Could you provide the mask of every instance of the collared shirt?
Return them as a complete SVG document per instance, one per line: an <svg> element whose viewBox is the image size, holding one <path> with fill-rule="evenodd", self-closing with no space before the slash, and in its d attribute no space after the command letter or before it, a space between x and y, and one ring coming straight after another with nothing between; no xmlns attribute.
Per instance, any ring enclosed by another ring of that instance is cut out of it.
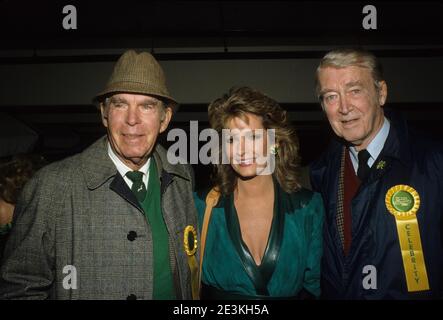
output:
<svg viewBox="0 0 443 320"><path fill-rule="evenodd" d="M116 167L121 176L125 179L124 180L130 189L131 189L133 182L126 176L127 172L132 171L134 171L122 162L115 153L112 148L109 142L108 143L108 154L111 159ZM147 182L148 182L149 174L149 169L150 161L150 157L147 162L137 171L139 171L143 173L143 181L146 187L146 189L148 189Z"/></svg>
<svg viewBox="0 0 443 320"><path fill-rule="evenodd" d="M384 122L381 128L377 134L374 138L369 144L366 149L370 153L370 157L368 160L368 166L371 167L381 152L383 148L389 133L390 127L390 123L388 119L384 116ZM350 152L350 156L356 175L358 168L358 152L353 146L349 148Z"/></svg>

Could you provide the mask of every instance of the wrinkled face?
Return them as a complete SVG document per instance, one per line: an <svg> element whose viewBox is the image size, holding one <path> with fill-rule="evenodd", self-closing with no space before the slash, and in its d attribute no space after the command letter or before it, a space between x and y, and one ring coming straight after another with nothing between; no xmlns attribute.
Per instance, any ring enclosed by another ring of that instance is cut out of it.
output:
<svg viewBox="0 0 443 320"><path fill-rule="evenodd" d="M101 105L102 122L107 129L109 142L113 150L122 162L132 169L137 170L145 164L155 145L158 135L166 129L172 116L172 110L168 108L163 109L163 103L155 97L137 94L132 94L122 93L111 96L107 106Z"/></svg>
<svg viewBox="0 0 443 320"><path fill-rule="evenodd" d="M246 115L246 119L236 117L229 120L226 127L229 129L228 133L225 138L226 144L224 147L226 151L230 164L240 177L245 178L252 178L260 174L266 167L268 151L268 142L267 131L263 126L261 117L248 113Z"/></svg>
<svg viewBox="0 0 443 320"><path fill-rule="evenodd" d="M387 94L387 87L384 81L379 81L380 87L377 91L372 76L368 68L354 66L341 68L325 67L320 70L318 77L320 88L320 94L322 106L326 114L332 128L336 135L343 138L355 146L357 150L365 149L379 131L383 123L383 111L382 107L385 102Z"/></svg>

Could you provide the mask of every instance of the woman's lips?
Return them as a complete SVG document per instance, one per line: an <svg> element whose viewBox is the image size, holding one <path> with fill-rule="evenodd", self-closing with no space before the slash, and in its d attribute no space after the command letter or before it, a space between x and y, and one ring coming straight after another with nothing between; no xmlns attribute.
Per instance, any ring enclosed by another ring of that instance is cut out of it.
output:
<svg viewBox="0 0 443 320"><path fill-rule="evenodd" d="M246 167L252 165L254 163L254 159L242 159L240 160L236 160L236 162L239 166L244 167Z"/></svg>

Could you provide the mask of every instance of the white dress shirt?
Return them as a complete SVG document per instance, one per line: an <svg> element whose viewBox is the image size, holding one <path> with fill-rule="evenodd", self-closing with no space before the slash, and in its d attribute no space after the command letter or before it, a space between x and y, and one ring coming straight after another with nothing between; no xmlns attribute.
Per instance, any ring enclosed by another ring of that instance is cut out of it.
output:
<svg viewBox="0 0 443 320"><path fill-rule="evenodd" d="M388 119L384 116L384 122L381 128L377 134L374 138L369 144L366 149L370 153L370 157L368 160L368 166L371 167L381 152L387 139L389 133L390 127L390 123ZM358 168L358 152L353 145L349 148L350 152L350 156L356 175Z"/></svg>
<svg viewBox="0 0 443 320"><path fill-rule="evenodd" d="M108 143L108 154L110 158L113 162L121 176L122 176L124 180L129 187L131 189L133 182L126 176L127 172L132 171L134 171L121 161L115 153L112 148L109 142ZM139 171L143 173L143 182L145 185L147 191L148 186L147 186L149 175L149 167L151 158L149 158L147 162L137 171Z"/></svg>

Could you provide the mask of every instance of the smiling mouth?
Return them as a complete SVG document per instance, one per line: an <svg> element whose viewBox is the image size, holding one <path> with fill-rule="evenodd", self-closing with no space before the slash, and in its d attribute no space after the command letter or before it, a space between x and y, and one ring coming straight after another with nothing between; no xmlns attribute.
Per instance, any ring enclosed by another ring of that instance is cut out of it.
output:
<svg viewBox="0 0 443 320"><path fill-rule="evenodd" d="M122 134L123 136L127 138L132 139L138 138L144 136L140 134Z"/></svg>
<svg viewBox="0 0 443 320"><path fill-rule="evenodd" d="M255 159L244 159L238 160L240 159L235 159L235 163L240 165L241 166L248 166L253 164Z"/></svg>
<svg viewBox="0 0 443 320"><path fill-rule="evenodd" d="M350 120L343 120L340 122L344 125L349 125L354 123L359 119L352 119Z"/></svg>
<svg viewBox="0 0 443 320"><path fill-rule="evenodd" d="M143 137L143 135L139 134L122 134L123 137L127 143L139 143L140 139L144 138Z"/></svg>

